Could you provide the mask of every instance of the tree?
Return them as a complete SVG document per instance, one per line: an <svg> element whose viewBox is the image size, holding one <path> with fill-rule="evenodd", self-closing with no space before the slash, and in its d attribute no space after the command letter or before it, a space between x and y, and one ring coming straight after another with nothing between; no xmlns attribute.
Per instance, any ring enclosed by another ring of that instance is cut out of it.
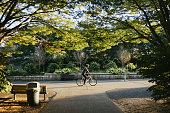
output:
<svg viewBox="0 0 170 113"><path fill-rule="evenodd" d="M169 86L169 68L163 68L169 65L169 55L170 31L170 18L169 14L170 10L169 0L94 0L83 3L88 7L84 11L88 20L82 21L84 22L79 23L79 27L80 27L87 32L83 33L88 37L88 41L90 42L92 46L96 47L101 46L103 50L108 48L118 43L132 42L135 43L150 43L154 48L158 47L157 49L151 50L147 53L145 50L145 54L140 54L138 58L146 64L139 66L142 74L146 77L151 78L150 82L154 82L156 84L149 89L152 93L153 98L156 100L168 98L170 93ZM104 39L112 41L108 44L103 41ZM164 48L164 52L162 49L160 48ZM169 54L163 54L167 52ZM105 36L102 34L107 34Z"/></svg>
<svg viewBox="0 0 170 113"><path fill-rule="evenodd" d="M84 57L85 53L82 51L84 50L77 50L79 51L74 51L74 53L73 53L76 61L80 68L80 70L82 66L82 62L85 56Z"/></svg>
<svg viewBox="0 0 170 113"><path fill-rule="evenodd" d="M60 51L60 47L63 46L68 49L82 49L84 44L87 46L87 44L83 43L83 38L80 34L79 31L71 29L75 26L75 23L71 21L70 20L71 17L67 16L71 13L71 9L75 7L77 2L71 1L67 1L63 0L59 1L53 0L48 1L26 0L5 0L0 2L0 6L2 6L0 9L2 13L0 17L0 44L12 45L14 43L24 44L26 45L31 44L35 45L36 43L40 43L45 41L49 42L48 38L44 39L42 38L41 34L48 35L55 33L57 38L58 37L62 36L63 40L58 43L57 42L53 43L55 45L55 49L50 46L46 46L46 50L50 52L54 52ZM41 38L37 37L41 36ZM74 45L71 43L75 43ZM56 51L54 50L57 49Z"/></svg>
<svg viewBox="0 0 170 113"><path fill-rule="evenodd" d="M128 51L128 50L122 47L120 47L120 48L117 52L118 57L121 62L123 67L125 67L125 64L130 61L131 57L131 53L129 52Z"/></svg>
<svg viewBox="0 0 170 113"><path fill-rule="evenodd" d="M79 40L79 32L73 32L75 33L70 32L71 28L71 25L73 28L73 22L69 21L69 20L66 15L69 11L69 8L74 8L75 4L76 3L71 0L72 1L59 0L61 1L52 0L48 1L42 0L44 1L34 0L1 0L0 3L0 12L1 10L0 19L0 44L1 48L0 53L5 54L4 57L5 57L15 51L11 51L12 50L10 47L15 43L27 45L31 44L36 45L37 43L41 44L47 41L49 41L47 37L47 39L43 39L43 37L39 38L37 38L39 34L43 33L45 30L46 36L48 33L48 35L52 33L53 30L56 34L57 32L57 37L62 36L63 36L63 40L59 42L60 41L56 41L52 43L50 41L50 44L46 44L46 48L44 49L50 52L56 52L61 51L61 46L66 48L65 49L73 48L80 49L82 49L83 45L87 46L87 44L82 43L81 39L83 38L81 36ZM55 47L50 46L48 45L55 44ZM77 46L74 46L74 42L75 44ZM10 51L7 49L10 48Z"/></svg>
<svg viewBox="0 0 170 113"><path fill-rule="evenodd" d="M149 50L140 51L142 52L142 55L137 58L139 72L146 78L150 78L149 82L155 83L155 84L151 86L148 90L152 92L152 96L155 101L163 99L168 100L170 96L170 71L169 67L170 63L170 47L163 47L161 48L153 46L148 46L150 47Z"/></svg>
<svg viewBox="0 0 170 113"><path fill-rule="evenodd" d="M4 1L0 1L0 5L1 7L0 9L2 13L0 17L0 44L6 39L16 34L18 30L22 29L20 28L24 29L28 26L32 24L29 24L37 20L41 14L50 13L50 12L59 11L64 8L67 4L67 2L63 0L59 1L59 2L54 0L46 1L28 0L2 0Z"/></svg>
<svg viewBox="0 0 170 113"><path fill-rule="evenodd" d="M119 42L138 42L136 43L143 42L149 42L153 44L154 45L167 46L167 42L170 42L170 31L169 4L169 0L117 0L111 1L113 0L96 0L92 1L86 2L87 8L86 12L90 19L80 23L80 27L81 27L88 31L87 33L91 31L95 31L94 36L92 35L87 35L89 36L91 40L102 40L107 39L111 40L111 43L107 45L106 49L110 46ZM102 35L100 35L105 37L98 37L101 33L103 34L107 34L106 36Z"/></svg>
<svg viewBox="0 0 170 113"><path fill-rule="evenodd" d="M44 66L47 60L46 55L46 53L42 50L40 48L36 48L36 50L34 54L34 62L38 64L39 68L39 72L40 70L41 65L43 68L43 72L45 72L45 67Z"/></svg>

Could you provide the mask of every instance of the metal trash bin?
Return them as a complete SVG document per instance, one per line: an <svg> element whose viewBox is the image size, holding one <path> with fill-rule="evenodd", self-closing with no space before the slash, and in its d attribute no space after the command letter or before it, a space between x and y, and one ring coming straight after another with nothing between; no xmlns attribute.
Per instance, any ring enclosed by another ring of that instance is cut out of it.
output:
<svg viewBox="0 0 170 113"><path fill-rule="evenodd" d="M27 94L27 101L30 106L35 106L39 105L39 99L40 87L40 83L38 82L31 82L27 84L27 90L26 88Z"/></svg>

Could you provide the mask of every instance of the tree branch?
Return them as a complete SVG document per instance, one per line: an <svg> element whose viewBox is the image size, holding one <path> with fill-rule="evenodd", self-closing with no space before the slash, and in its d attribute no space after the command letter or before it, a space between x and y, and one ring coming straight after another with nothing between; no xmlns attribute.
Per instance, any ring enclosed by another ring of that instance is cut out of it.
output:
<svg viewBox="0 0 170 113"><path fill-rule="evenodd" d="M14 19L18 19L30 16L32 16L32 12L31 14L28 14L15 17L12 17L11 20ZM54 11L48 11L38 12L39 10L38 8L35 14L34 12L34 16L36 14L40 14L52 12L56 12Z"/></svg>
<svg viewBox="0 0 170 113"><path fill-rule="evenodd" d="M11 32L16 29L20 27L27 21L31 18L31 16L32 16L38 11L33 12L35 13L31 13L33 14L29 17L25 19L25 20L15 27L11 29L10 29L1 37L0 38L0 43L1 43L5 40L5 36L6 38L9 34Z"/></svg>
<svg viewBox="0 0 170 113"><path fill-rule="evenodd" d="M1 22L8 9L10 8L13 2L11 2L11 3L5 10L2 15L0 19L0 23ZM0 27L2 26L1 24ZM9 0L8 2L10 2Z"/></svg>
<svg viewBox="0 0 170 113"><path fill-rule="evenodd" d="M158 40L159 44L164 45L160 38L156 33L150 22L150 20L147 14L141 7L137 2L136 0L133 0L137 7L143 12L146 19L147 24L148 22L149 28L154 37Z"/></svg>
<svg viewBox="0 0 170 113"><path fill-rule="evenodd" d="M47 25L51 27L55 30L60 32L61 33L65 35L65 33L59 29L45 21L45 20L40 19L36 22L39 22L43 24ZM35 21L34 20L34 22L35 22Z"/></svg>
<svg viewBox="0 0 170 113"><path fill-rule="evenodd" d="M13 13L11 17L13 17L20 12L25 9L31 6L30 5L29 3L27 6L23 8L18 11L17 11L14 13Z"/></svg>
<svg viewBox="0 0 170 113"><path fill-rule="evenodd" d="M160 8L160 13L161 11L160 16L161 14L160 18L161 22L160 20L162 26L164 29L167 36L166 36L169 42L170 42L170 26L169 13L168 8L167 10L166 5L169 5L167 4L165 5L164 1L160 0L158 0Z"/></svg>
<svg viewBox="0 0 170 113"><path fill-rule="evenodd" d="M0 4L0 7L4 5L7 5L10 1L11 0L8 1L4 3ZM1 0L1 1L2 1L3 0Z"/></svg>
<svg viewBox="0 0 170 113"><path fill-rule="evenodd" d="M10 16L12 12L16 6L18 1L16 0L15 0L11 3L12 5L12 7L10 8L8 13L5 19L1 24L0 27L4 26L10 19Z"/></svg>

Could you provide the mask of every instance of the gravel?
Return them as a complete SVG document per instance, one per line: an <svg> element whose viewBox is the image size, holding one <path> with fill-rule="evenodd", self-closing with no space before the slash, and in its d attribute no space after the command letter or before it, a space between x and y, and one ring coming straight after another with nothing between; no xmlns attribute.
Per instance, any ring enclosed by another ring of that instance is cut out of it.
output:
<svg viewBox="0 0 170 113"><path fill-rule="evenodd" d="M151 99L151 92L146 91L148 87L144 87L142 88L123 89L120 89L110 90L106 92L106 93L111 100L125 113L170 113L170 104L168 103L164 103L164 101L162 101L156 102Z"/></svg>

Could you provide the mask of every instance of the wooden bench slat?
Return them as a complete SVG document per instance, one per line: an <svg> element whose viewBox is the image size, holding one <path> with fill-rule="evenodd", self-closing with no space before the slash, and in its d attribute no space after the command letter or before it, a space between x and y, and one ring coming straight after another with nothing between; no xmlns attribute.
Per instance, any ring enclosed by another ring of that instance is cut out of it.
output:
<svg viewBox="0 0 170 113"><path fill-rule="evenodd" d="M13 92L16 94L26 94L26 90L14 90Z"/></svg>
<svg viewBox="0 0 170 113"><path fill-rule="evenodd" d="M15 94L26 94L27 92L26 93L27 85L13 85L11 92L13 94L14 94L14 100L16 95ZM44 94L44 101L45 99L45 94L49 94L47 92L47 86L45 85L40 85L40 94Z"/></svg>

